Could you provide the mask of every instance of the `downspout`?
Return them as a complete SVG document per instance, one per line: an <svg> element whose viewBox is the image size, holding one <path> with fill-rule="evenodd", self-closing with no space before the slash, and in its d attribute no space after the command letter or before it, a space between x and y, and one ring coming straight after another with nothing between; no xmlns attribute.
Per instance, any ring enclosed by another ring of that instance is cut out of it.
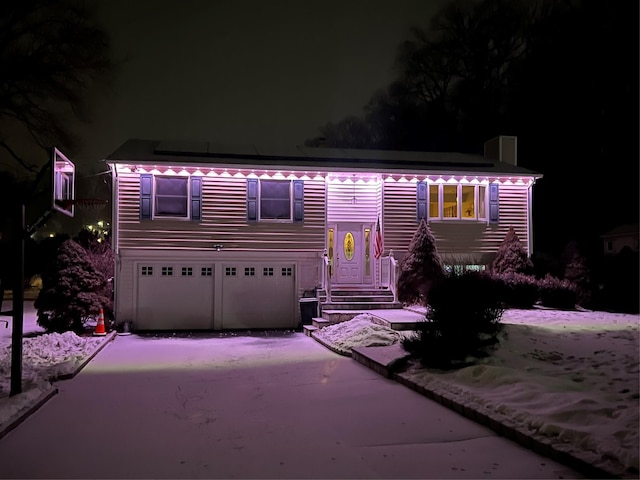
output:
<svg viewBox="0 0 640 480"><path fill-rule="evenodd" d="M527 190L527 200L528 206L527 225L528 233L527 231L528 245L528 256L531 257L533 253L533 191L533 187L537 180L538 179L534 177Z"/></svg>
<svg viewBox="0 0 640 480"><path fill-rule="evenodd" d="M118 213L118 205L119 201L118 194L118 181L119 181L116 168L114 164L109 165L111 171L112 179L111 223L111 243L114 254L114 269L113 286L114 306L113 310L114 320L117 326L117 321L119 309L118 296L118 282L120 274L120 266L121 264L119 256L118 229L119 224Z"/></svg>

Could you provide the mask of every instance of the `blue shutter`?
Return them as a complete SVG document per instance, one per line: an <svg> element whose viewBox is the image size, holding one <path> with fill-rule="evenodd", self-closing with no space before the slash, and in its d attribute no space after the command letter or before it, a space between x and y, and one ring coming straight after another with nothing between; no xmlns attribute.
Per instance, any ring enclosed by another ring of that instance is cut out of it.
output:
<svg viewBox="0 0 640 480"><path fill-rule="evenodd" d="M304 214L304 180L293 180L293 222L303 222Z"/></svg>
<svg viewBox="0 0 640 480"><path fill-rule="evenodd" d="M499 221L499 187L497 183L493 183L489 185L489 224L497 224Z"/></svg>
<svg viewBox="0 0 640 480"><path fill-rule="evenodd" d="M424 181L419 181L417 184L417 222L419 223L422 219L427 220L427 183Z"/></svg>
<svg viewBox="0 0 640 480"><path fill-rule="evenodd" d="M247 179L247 220L250 222L256 222L258 219L257 211L258 191L258 179Z"/></svg>
<svg viewBox="0 0 640 480"><path fill-rule="evenodd" d="M153 188L153 174L140 174L140 220L148 220L152 218L152 210Z"/></svg>
<svg viewBox="0 0 640 480"><path fill-rule="evenodd" d="M202 220L202 177L190 177L191 187L190 191L191 211L191 220L200 221Z"/></svg>

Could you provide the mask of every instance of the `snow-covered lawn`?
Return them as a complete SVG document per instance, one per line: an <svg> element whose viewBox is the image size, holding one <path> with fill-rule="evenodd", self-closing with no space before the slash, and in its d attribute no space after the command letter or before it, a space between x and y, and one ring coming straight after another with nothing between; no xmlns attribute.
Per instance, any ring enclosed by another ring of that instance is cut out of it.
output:
<svg viewBox="0 0 640 480"><path fill-rule="evenodd" d="M501 334L499 347L491 357L479 361L476 365L449 372L427 369L412 361L402 377L497 420L502 423L578 456L589 463L608 470L616 469L618 463L633 471L639 468L639 332L640 316L587 311L513 310L505 311L501 321L505 326ZM346 322L323 328L313 334L320 340L334 346L336 350L345 352L354 347L396 344L402 339L398 332L375 324L364 314Z"/></svg>
<svg viewBox="0 0 640 480"><path fill-rule="evenodd" d="M57 379L73 375L82 364L93 355L96 351L109 338L103 337L81 337L72 332L40 334L23 338L22 373L22 393L10 397L11 385L11 338L7 336L0 337L0 433L9 427L14 421L49 395L53 393L55 388L53 382Z"/></svg>

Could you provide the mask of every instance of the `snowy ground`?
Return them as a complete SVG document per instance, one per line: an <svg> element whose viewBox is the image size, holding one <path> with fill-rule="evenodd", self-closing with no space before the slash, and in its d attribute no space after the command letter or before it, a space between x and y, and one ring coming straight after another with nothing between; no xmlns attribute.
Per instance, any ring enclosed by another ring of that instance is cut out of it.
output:
<svg viewBox="0 0 640 480"><path fill-rule="evenodd" d="M483 413L503 423L574 454L594 465L611 470L618 463L635 472L639 467L639 330L640 316L587 311L515 310L505 311L502 320L505 326L501 335L500 346L490 358L484 359L475 365L450 372L426 369L414 362L402 376L437 393ZM365 314L347 322L324 328L314 333L317 338L344 352L354 347L396 344L401 338L399 333L371 322Z"/></svg>
<svg viewBox="0 0 640 480"><path fill-rule="evenodd" d="M631 469L638 469L639 437L639 334L640 316L597 312L541 310L507 310L503 317L504 328L499 349L489 358L476 365L445 373L426 369L414 364L401 375L436 392L487 413L506 424L520 428L571 451L586 453L593 464L601 466L609 459ZM104 337L79 337L71 333L44 335L37 327L23 338L23 393L10 397L10 335L4 327L0 333L0 432L52 388L52 379L72 372L96 351ZM352 320L317 331L315 335L340 351L347 352L354 347L391 345L399 342L404 334L376 324L364 315Z"/></svg>

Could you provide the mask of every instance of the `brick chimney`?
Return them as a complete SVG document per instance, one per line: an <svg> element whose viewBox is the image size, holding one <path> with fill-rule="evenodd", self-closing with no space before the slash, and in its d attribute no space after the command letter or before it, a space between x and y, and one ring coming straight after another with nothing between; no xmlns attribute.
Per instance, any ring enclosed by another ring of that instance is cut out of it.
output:
<svg viewBox="0 0 640 480"><path fill-rule="evenodd" d="M517 165L517 136L506 136L500 135L484 143L484 157L490 159L518 166Z"/></svg>

